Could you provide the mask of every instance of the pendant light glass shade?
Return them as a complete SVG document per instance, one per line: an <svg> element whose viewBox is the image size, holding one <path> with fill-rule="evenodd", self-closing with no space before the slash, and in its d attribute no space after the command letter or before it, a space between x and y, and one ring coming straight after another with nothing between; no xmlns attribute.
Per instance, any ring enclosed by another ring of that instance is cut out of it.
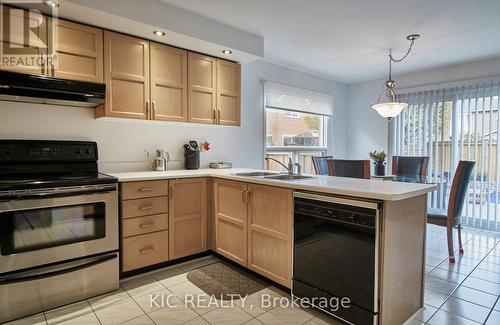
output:
<svg viewBox="0 0 500 325"><path fill-rule="evenodd" d="M397 116L401 113L401 111L407 108L408 104L407 103L395 102L386 102L384 103L380 103L372 105L372 108L378 112L381 116L385 118L390 119Z"/></svg>
<svg viewBox="0 0 500 325"><path fill-rule="evenodd" d="M377 103L372 105L372 108L378 112L381 116L385 118L390 119L399 115L403 109L408 107L408 103L399 102L396 100L396 96L394 90L395 82L392 80L387 80L385 84L386 88L383 92L379 95ZM388 101L384 102L379 101L384 94L386 98L387 97Z"/></svg>

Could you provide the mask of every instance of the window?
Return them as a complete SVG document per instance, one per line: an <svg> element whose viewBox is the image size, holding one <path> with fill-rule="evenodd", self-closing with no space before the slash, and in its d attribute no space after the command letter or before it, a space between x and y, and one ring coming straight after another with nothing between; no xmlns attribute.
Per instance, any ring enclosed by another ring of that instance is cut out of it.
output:
<svg viewBox="0 0 500 325"><path fill-rule="evenodd" d="M293 112L297 114L295 118L291 119L287 116L288 111L279 109L266 108L266 135L268 147L303 147L326 148L326 132L327 126L325 125L329 118L324 116L307 113Z"/></svg>
<svg viewBox="0 0 500 325"><path fill-rule="evenodd" d="M265 129L266 145L266 156L278 160L286 165L290 157L295 162L300 163L305 173L314 173L311 156L326 155L328 145L327 136L331 127L331 96L317 93L306 90L270 83L266 83L266 125ZM266 169L281 171L285 170L281 165L269 159L266 163Z"/></svg>
<svg viewBox="0 0 500 325"><path fill-rule="evenodd" d="M462 214L462 224L487 229L500 230L500 153L498 128L500 124L500 117L498 113L500 101L500 83L492 83L451 89L427 91L403 95L399 97L410 104L394 121L393 140L396 155L406 155L413 156L424 155L429 156L428 176L443 176L447 181L429 196L429 205L433 208L446 210L454 172L459 160L475 160L476 164L469 186Z"/></svg>

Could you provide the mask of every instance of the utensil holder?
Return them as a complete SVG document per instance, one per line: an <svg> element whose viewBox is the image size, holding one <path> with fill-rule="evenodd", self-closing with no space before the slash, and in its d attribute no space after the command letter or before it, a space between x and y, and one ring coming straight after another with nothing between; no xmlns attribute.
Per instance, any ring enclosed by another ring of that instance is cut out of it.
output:
<svg viewBox="0 0 500 325"><path fill-rule="evenodd" d="M199 150L195 151L189 151L185 150L184 154L185 160L185 169L189 169L191 170L200 168L200 152Z"/></svg>

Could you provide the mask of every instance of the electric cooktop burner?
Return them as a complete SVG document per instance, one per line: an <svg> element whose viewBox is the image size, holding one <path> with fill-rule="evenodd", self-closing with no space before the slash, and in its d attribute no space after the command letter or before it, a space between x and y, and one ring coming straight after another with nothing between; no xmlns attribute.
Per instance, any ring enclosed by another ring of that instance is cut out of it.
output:
<svg viewBox="0 0 500 325"><path fill-rule="evenodd" d="M0 140L0 191L12 191L36 188L49 188L100 184L117 183L116 178L105 174L99 173L97 164L98 158L97 146L96 142L78 141L28 140Z"/></svg>

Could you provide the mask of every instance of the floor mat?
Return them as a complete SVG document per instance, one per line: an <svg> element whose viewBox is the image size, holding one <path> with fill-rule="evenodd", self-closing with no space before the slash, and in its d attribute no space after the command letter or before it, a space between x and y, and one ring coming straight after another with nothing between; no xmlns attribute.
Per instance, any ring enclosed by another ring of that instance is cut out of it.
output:
<svg viewBox="0 0 500 325"><path fill-rule="evenodd" d="M255 293L270 285L269 283L237 267L222 261L210 264L188 272L187 277L188 280L209 295L213 295L224 300L234 299L235 297L230 295L238 295L243 296Z"/></svg>

